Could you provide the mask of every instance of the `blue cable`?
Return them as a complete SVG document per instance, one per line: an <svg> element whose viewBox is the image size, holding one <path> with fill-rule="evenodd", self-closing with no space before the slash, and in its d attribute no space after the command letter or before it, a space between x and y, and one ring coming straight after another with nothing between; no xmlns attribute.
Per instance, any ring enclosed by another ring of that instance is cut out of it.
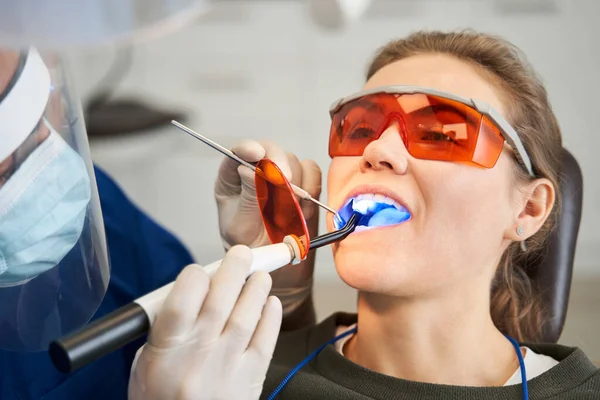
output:
<svg viewBox="0 0 600 400"><path fill-rule="evenodd" d="M327 346L334 343L343 338L349 335L357 332L357 327L356 327L343 333L323 344L310 354L290 371L268 398L268 400L275 400L276 397L296 373L316 356ZM524 362L520 346L516 340L506 335L505 336L512 344L516 351L520 367L521 375L522 396L523 400L529 400L528 391L528 387Z"/></svg>
<svg viewBox="0 0 600 400"><path fill-rule="evenodd" d="M526 370L520 346L516 340L506 335L505 336L511 343L515 349L519 363L520 367L521 374L522 394L523 400L528 400L529 398L528 391L528 387L526 374Z"/></svg>
<svg viewBox="0 0 600 400"><path fill-rule="evenodd" d="M335 337L322 345L309 355L291 370L283 380L274 391L268 398L268 400L274 400L275 398L297 372L323 350L327 345L332 344L341 339L351 334L356 333L358 327L354 327L354 328L343 333Z"/></svg>

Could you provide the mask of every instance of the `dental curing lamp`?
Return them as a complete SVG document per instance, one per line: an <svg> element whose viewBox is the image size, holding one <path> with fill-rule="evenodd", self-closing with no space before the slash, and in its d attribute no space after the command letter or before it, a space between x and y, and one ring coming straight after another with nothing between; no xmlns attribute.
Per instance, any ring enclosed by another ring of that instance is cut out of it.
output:
<svg viewBox="0 0 600 400"><path fill-rule="evenodd" d="M75 332L51 343L49 347L50 357L54 365L60 372L69 373L86 365L109 353L118 349L148 333L174 283L172 282L95 321ZM302 261L299 241L295 236L291 235L285 237L283 242L252 249L253 255L253 261L248 276L257 271L272 272L284 266ZM339 230L314 238L310 244L310 250L325 246L343 239L353 232L358 222L358 217L355 213L349 219L345 226ZM204 266L210 277L214 276L221 264L222 259Z"/></svg>

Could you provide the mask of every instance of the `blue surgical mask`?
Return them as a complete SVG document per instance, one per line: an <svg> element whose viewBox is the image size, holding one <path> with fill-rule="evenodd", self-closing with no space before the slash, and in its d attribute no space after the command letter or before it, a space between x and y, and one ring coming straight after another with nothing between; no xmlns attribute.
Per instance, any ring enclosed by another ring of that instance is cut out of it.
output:
<svg viewBox="0 0 600 400"><path fill-rule="evenodd" d="M83 160L62 138L57 132L52 129L50 135L31 153L10 178L0 189L0 287L21 285L58 265L68 252L76 245L82 232L91 196L90 180Z"/></svg>

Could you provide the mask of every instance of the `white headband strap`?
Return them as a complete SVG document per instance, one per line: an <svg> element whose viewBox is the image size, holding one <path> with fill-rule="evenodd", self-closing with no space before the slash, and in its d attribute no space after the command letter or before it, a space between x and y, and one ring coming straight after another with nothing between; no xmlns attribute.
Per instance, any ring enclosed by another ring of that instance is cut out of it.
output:
<svg viewBox="0 0 600 400"><path fill-rule="evenodd" d="M40 55L34 48L30 48L23 68L20 75L9 93L5 94L4 98L0 103L0 162L8 157L23 143L40 121L45 111L51 90L51 81L50 74Z"/></svg>

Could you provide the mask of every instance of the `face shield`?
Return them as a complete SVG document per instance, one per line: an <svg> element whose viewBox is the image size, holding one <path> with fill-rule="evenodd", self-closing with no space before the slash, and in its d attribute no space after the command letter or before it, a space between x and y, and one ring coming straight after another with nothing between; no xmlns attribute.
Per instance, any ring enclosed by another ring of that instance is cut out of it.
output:
<svg viewBox="0 0 600 400"><path fill-rule="evenodd" d="M51 341L85 324L99 307L109 282L109 265L102 217L90 153L81 109L76 97L68 83L63 67L58 56L41 54L33 48L20 51L0 47L0 348L17 351L32 351L45 350Z"/></svg>
<svg viewBox="0 0 600 400"><path fill-rule="evenodd" d="M109 284L109 264L103 221L81 106L60 56L62 51L105 44L130 44L165 34L191 22L207 10L207 0L56 0L48 3L35 0L19 0L4 4L0 16L0 349L16 351L44 351L52 341L70 333L86 324L98 309Z"/></svg>

